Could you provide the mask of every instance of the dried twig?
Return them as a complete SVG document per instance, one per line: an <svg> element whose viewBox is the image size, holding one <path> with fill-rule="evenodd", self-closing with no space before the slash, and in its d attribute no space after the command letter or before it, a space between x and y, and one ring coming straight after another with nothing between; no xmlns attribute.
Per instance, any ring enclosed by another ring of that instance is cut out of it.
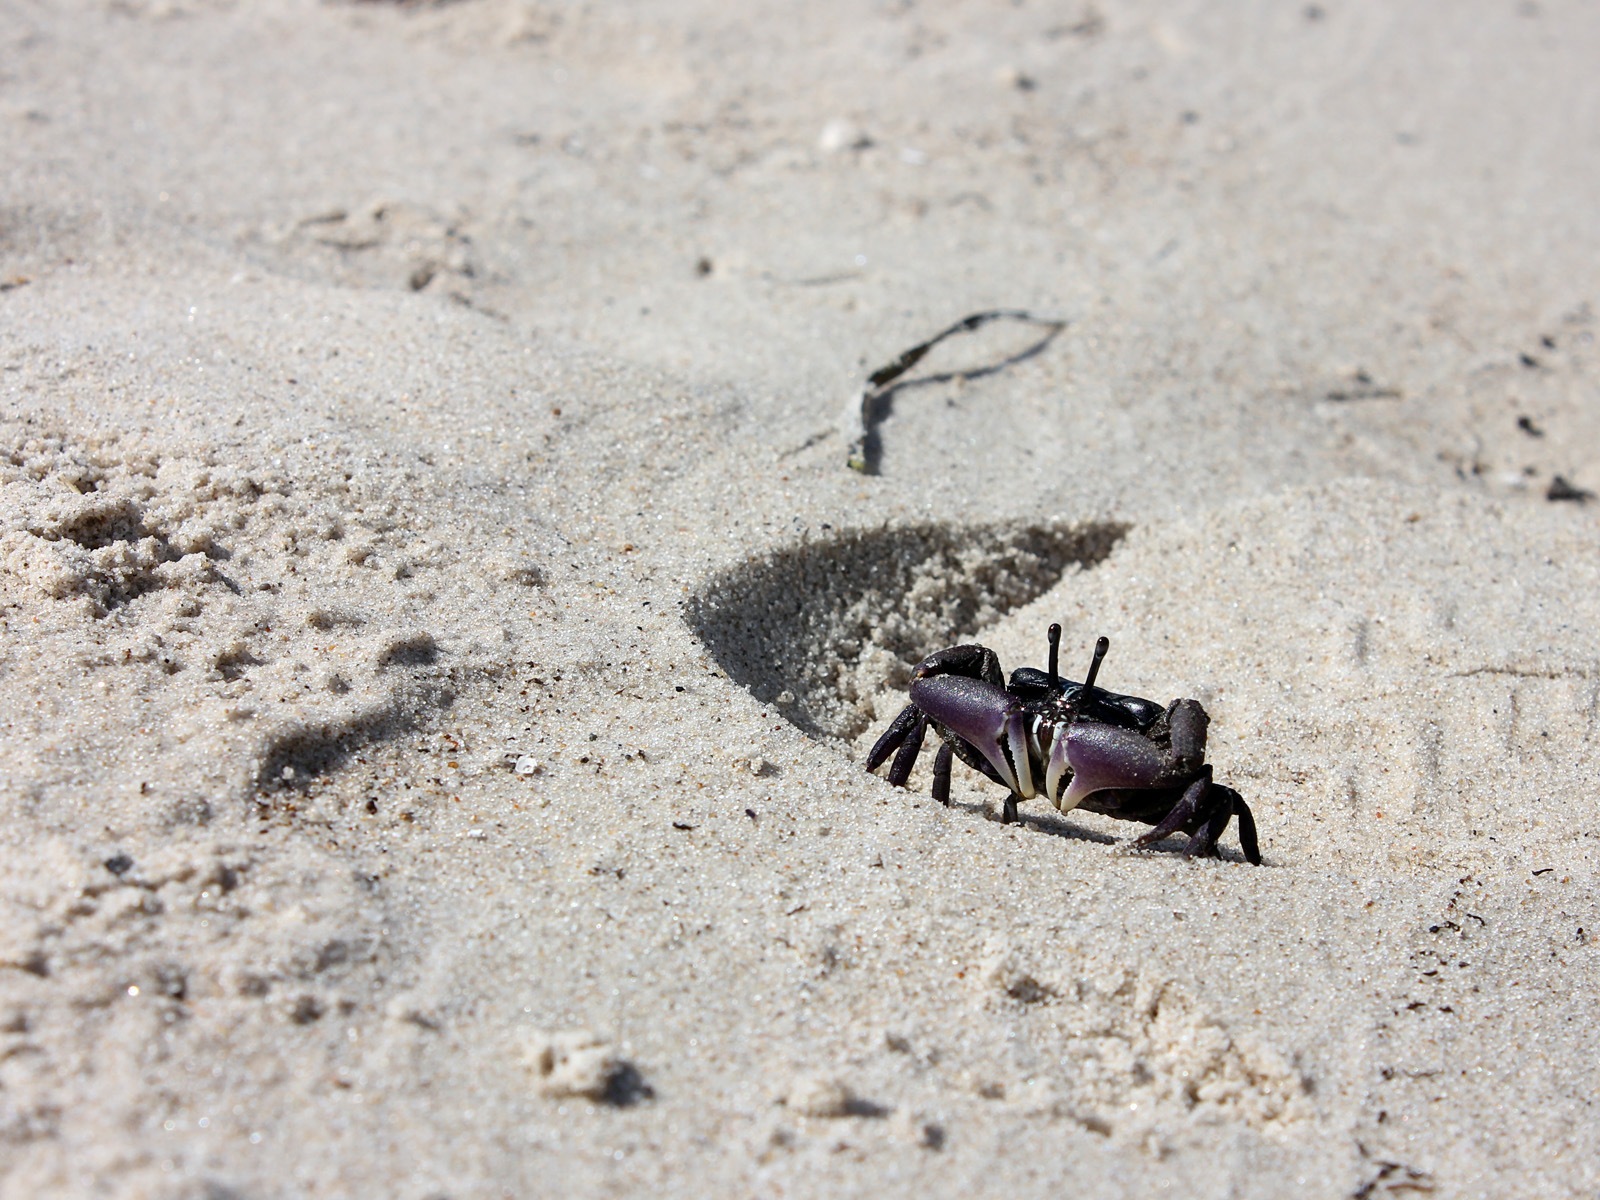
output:
<svg viewBox="0 0 1600 1200"><path fill-rule="evenodd" d="M866 474L875 474L881 453L876 427L890 409L885 402L899 387L906 386L901 378L914 367L939 343L952 336L973 331L995 320L1010 320L1041 326L1047 331L1042 338L1022 351L989 366L961 372L962 376L970 378L992 373L1018 363L1042 351L1068 323L1065 319L1042 316L1026 310L1006 309L983 311L969 315L930 338L906 350L893 360L870 374L862 391L848 402L842 423L847 430L855 429L848 448L847 466ZM948 379L950 374L933 378Z"/></svg>

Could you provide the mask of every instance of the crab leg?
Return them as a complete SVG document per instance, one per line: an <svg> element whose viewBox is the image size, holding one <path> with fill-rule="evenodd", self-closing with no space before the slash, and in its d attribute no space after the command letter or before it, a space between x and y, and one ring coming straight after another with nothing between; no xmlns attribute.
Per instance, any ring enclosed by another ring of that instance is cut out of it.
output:
<svg viewBox="0 0 1600 1200"><path fill-rule="evenodd" d="M887 781L895 786L904 787L922 747L928 723L926 716L919 711L887 774Z"/></svg>
<svg viewBox="0 0 1600 1200"><path fill-rule="evenodd" d="M1177 831L1186 828L1195 818L1207 790L1211 785L1211 767L1206 765L1199 776L1188 785L1179 801L1159 824L1135 840L1134 845L1141 847L1148 846Z"/></svg>
<svg viewBox="0 0 1600 1200"><path fill-rule="evenodd" d="M913 703L905 707L875 743L867 758L866 767L868 771L874 770L885 761L894 750L899 747L923 716Z"/></svg>
<svg viewBox="0 0 1600 1200"><path fill-rule="evenodd" d="M1219 789L1227 794L1233 815L1238 818L1238 833L1240 845L1247 861L1254 865L1261 865L1261 860L1256 827L1252 812L1241 796L1231 789L1217 785Z"/></svg>
<svg viewBox="0 0 1600 1200"><path fill-rule="evenodd" d="M942 743L936 755L933 770L933 781L931 794L934 799L946 807L950 806L950 788L953 751L949 743Z"/></svg>
<svg viewBox="0 0 1600 1200"><path fill-rule="evenodd" d="M1216 854L1216 842L1233 816L1232 806L1226 798L1213 794L1216 789L1209 789L1206 803L1214 807L1202 825L1190 838L1183 851L1184 857L1208 857Z"/></svg>

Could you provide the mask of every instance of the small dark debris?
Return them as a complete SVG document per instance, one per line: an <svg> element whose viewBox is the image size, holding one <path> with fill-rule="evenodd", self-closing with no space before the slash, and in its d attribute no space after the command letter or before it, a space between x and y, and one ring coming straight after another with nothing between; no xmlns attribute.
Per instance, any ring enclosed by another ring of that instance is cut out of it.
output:
<svg viewBox="0 0 1600 1200"><path fill-rule="evenodd" d="M946 1133L943 1127L937 1123L930 1122L924 1124L920 1129L919 1143L923 1148L936 1152L943 1150L946 1140Z"/></svg>
<svg viewBox="0 0 1600 1200"><path fill-rule="evenodd" d="M846 1100L844 1111L845 1115L849 1116L876 1119L880 1119L888 1116L891 1110L886 1106L868 1099L852 1096Z"/></svg>
<svg viewBox="0 0 1600 1200"><path fill-rule="evenodd" d="M181 1001L185 999L187 994L187 981L186 972L178 965L169 963L157 967L154 972L155 990L160 994L174 1000Z"/></svg>
<svg viewBox="0 0 1600 1200"><path fill-rule="evenodd" d="M1024 1004L1039 1004L1053 998L1056 994L1053 988L1029 976L1024 975L1011 983L1006 989L1006 995Z"/></svg>
<svg viewBox="0 0 1600 1200"><path fill-rule="evenodd" d="M1536 424L1531 417L1525 415L1517 417L1517 427L1525 433L1532 437L1541 438L1545 436L1543 429Z"/></svg>
<svg viewBox="0 0 1600 1200"><path fill-rule="evenodd" d="M531 564L525 564L510 571L507 577L510 581L524 586L537 587L545 586L546 578L544 573L538 566Z"/></svg>
<svg viewBox="0 0 1600 1200"><path fill-rule="evenodd" d="M1554 872L1554 868L1543 868L1534 870L1530 873L1534 876L1538 876Z"/></svg>
<svg viewBox="0 0 1600 1200"><path fill-rule="evenodd" d="M1524 352L1519 354L1519 360L1522 366L1529 369L1539 369L1542 365L1538 359L1528 353Z"/></svg>
<svg viewBox="0 0 1600 1200"><path fill-rule="evenodd" d="M671 823L673 829L681 831L691 831L697 827L691 824L675 821Z"/></svg>
<svg viewBox="0 0 1600 1200"><path fill-rule="evenodd" d="M695 268L695 273L702 278L713 274L714 266L712 260L708 257L702 256L696 261Z"/></svg>
<svg viewBox="0 0 1600 1200"><path fill-rule="evenodd" d="M1329 402L1345 402L1374 399L1402 399L1402 391L1396 387L1378 384L1365 368L1354 371L1350 378L1350 386L1334 388L1326 392L1325 397Z"/></svg>
<svg viewBox="0 0 1600 1200"><path fill-rule="evenodd" d="M1566 501L1585 503L1594 498L1594 493L1587 489L1576 486L1557 473L1552 479L1546 493L1546 499L1553 502Z"/></svg>
<svg viewBox="0 0 1600 1200"><path fill-rule="evenodd" d="M602 1102L610 1106L619 1108L628 1107L654 1098L655 1091L632 1063L620 1062L613 1070L607 1082Z"/></svg>
<svg viewBox="0 0 1600 1200"><path fill-rule="evenodd" d="M757 814L753 809L747 808L744 810L746 816L753 821L758 819Z"/></svg>
<svg viewBox="0 0 1600 1200"><path fill-rule="evenodd" d="M132 868L134 864L134 860L126 854L119 853L105 860L103 864L106 869L114 875L120 877Z"/></svg>
<svg viewBox="0 0 1600 1200"><path fill-rule="evenodd" d="M305 1025L313 1023L323 1015L324 1007L316 997L308 994L303 994L296 998L289 1010L289 1018L294 1024Z"/></svg>

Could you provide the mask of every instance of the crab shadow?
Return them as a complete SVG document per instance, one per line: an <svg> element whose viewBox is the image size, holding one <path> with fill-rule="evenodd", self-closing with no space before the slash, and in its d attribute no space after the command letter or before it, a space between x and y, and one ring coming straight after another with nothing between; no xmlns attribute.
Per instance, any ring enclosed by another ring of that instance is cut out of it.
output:
<svg viewBox="0 0 1600 1200"><path fill-rule="evenodd" d="M684 614L691 628L728 676L812 737L855 739L877 719L871 700L884 686L904 686L913 666L933 650L968 638L1051 588L1067 574L1102 562L1128 530L1114 522L1085 522L999 523L958 529L937 524L848 531L799 543L717 574L691 597Z"/></svg>
<svg viewBox="0 0 1600 1200"><path fill-rule="evenodd" d="M1039 833L1069 841L1110 847L1127 846L1126 852L1120 856L1134 862L1146 861L1159 862L1180 858L1187 841L1187 835L1175 834L1146 847L1134 848L1129 844L1142 833L1143 826L1127 824L1125 833L1119 834L1079 824L1067 815L1047 810L1039 812L1020 812L1016 825L1030 833ZM998 817L990 803L973 803L953 800L951 808L999 824ZM1249 865L1242 853L1232 846L1218 845L1216 858L1230 864Z"/></svg>

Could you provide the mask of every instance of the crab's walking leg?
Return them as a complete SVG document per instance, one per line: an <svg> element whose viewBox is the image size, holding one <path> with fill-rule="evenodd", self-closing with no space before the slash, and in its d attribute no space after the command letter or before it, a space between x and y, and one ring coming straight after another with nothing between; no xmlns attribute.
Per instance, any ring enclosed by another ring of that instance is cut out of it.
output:
<svg viewBox="0 0 1600 1200"><path fill-rule="evenodd" d="M1262 863L1253 814L1243 798L1231 789L1220 788L1228 794L1232 813L1238 818L1238 833L1241 848L1248 862L1258 866Z"/></svg>
<svg viewBox="0 0 1600 1200"><path fill-rule="evenodd" d="M936 755L933 770L933 780L931 794L934 799L947 808L950 804L950 791L953 751L949 743L942 743Z"/></svg>
<svg viewBox="0 0 1600 1200"><path fill-rule="evenodd" d="M922 715L915 705L908 705L900 713L875 743L867 758L866 769L872 771L882 764L895 749L900 746Z"/></svg>
<svg viewBox="0 0 1600 1200"><path fill-rule="evenodd" d="M1014 792L1010 792L1005 799L1002 809L1000 823L1007 824L1016 822L1018 818L1018 795Z"/></svg>
<svg viewBox="0 0 1600 1200"><path fill-rule="evenodd" d="M1185 858L1214 856L1216 852L1216 842L1233 817L1232 803L1224 796L1215 794L1221 789L1210 788L1203 805L1212 809L1199 829L1190 838L1182 853Z"/></svg>
<svg viewBox="0 0 1600 1200"><path fill-rule="evenodd" d="M1181 798L1162 821L1149 831L1134 840L1134 846L1143 847L1151 845L1179 830L1187 827L1196 817L1207 790L1211 785L1211 769L1208 763L1185 790Z"/></svg>
<svg viewBox="0 0 1600 1200"><path fill-rule="evenodd" d="M919 710L905 739L895 757L886 778L894 786L904 787L921 750L928 724L927 718Z"/></svg>

